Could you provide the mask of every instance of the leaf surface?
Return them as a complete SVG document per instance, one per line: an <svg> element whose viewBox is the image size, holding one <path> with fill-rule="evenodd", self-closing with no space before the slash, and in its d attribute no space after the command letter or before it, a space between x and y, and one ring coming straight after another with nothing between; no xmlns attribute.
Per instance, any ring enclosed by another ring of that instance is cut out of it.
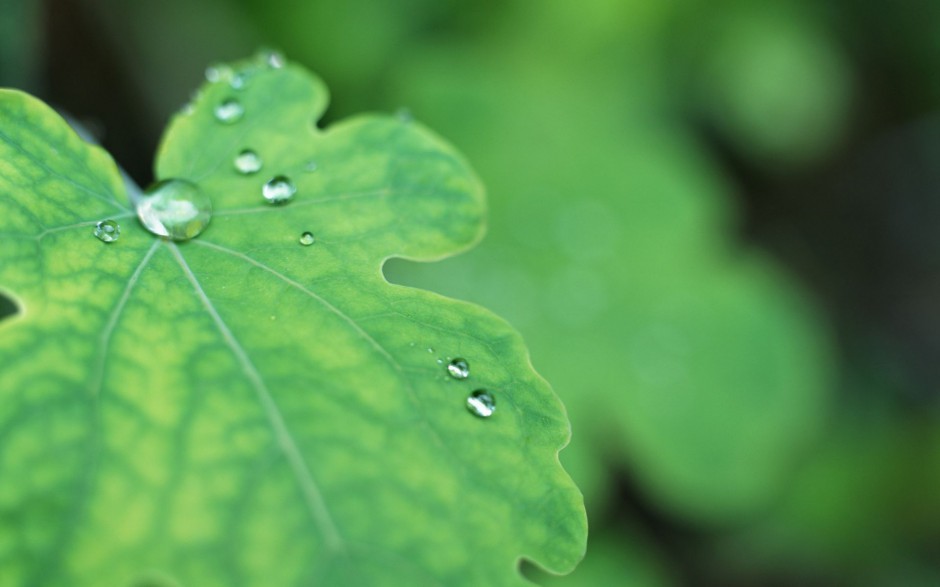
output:
<svg viewBox="0 0 940 587"><path fill-rule="evenodd" d="M322 130L314 124L328 102L324 85L297 67L251 61L223 69L170 124L158 154L157 177L188 179L213 200L213 219L200 237L179 243L152 236L135 219L118 170L105 152L84 142L49 108L22 92L0 92L0 288L18 307L0 326L0 585L525 585L517 567L522 556L556 572L569 571L583 554L586 528L581 496L556 459L570 432L561 403L532 368L522 340L505 322L475 306L386 282L380 268L391 255L428 261L458 252L481 238L484 210L483 188L455 150L418 124L394 117L362 116ZM291 203L271 207L262 196L262 186L275 176L287 176L298 189ZM466 409L468 393L488 389L497 399L493 417L477 418ZM253 149L263 161L259 172L243 175L232 162L243 149ZM108 244L94 238L94 225L105 218L120 222L120 239ZM234 99L244 108L243 118L229 125L216 120L216 106ZM470 362L469 378L450 377L446 362L459 356ZM298 241L305 231L316 238L308 247Z"/></svg>

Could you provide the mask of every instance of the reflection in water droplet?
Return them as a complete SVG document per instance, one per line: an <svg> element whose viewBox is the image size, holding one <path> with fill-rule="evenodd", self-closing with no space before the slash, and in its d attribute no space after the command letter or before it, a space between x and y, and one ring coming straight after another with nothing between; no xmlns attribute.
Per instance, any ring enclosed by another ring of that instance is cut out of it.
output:
<svg viewBox="0 0 940 587"><path fill-rule="evenodd" d="M276 205L287 203L291 200L296 192L296 188L292 181L285 176L276 176L263 185L262 192L263 196L268 203Z"/></svg>
<svg viewBox="0 0 940 587"><path fill-rule="evenodd" d="M470 371L468 362L461 358L456 358L448 363L447 368L448 373L455 379L465 379L469 377Z"/></svg>
<svg viewBox="0 0 940 587"><path fill-rule="evenodd" d="M137 207L137 214L143 225L154 234L176 240L187 240L196 236L203 231L211 219L211 203L208 197L193 184L184 180L170 179L158 182L147 189Z"/></svg>
<svg viewBox="0 0 940 587"><path fill-rule="evenodd" d="M232 99L227 99L219 104L215 109L214 112L216 119L221 122L227 124L232 124L239 121L244 116L244 109L239 101Z"/></svg>
<svg viewBox="0 0 940 587"><path fill-rule="evenodd" d="M110 243L118 240L120 233L120 226L115 220L105 220L97 223L94 231L94 235L103 242Z"/></svg>
<svg viewBox="0 0 940 587"><path fill-rule="evenodd" d="M309 246L315 243L315 236L310 232L303 232L299 239L300 244L305 246Z"/></svg>
<svg viewBox="0 0 940 587"><path fill-rule="evenodd" d="M495 411L495 399L490 393L482 389L474 391L468 396L466 404L469 411L476 416L483 418L487 418L493 415Z"/></svg>
<svg viewBox="0 0 940 587"><path fill-rule="evenodd" d="M249 175L255 173L261 169L262 165L262 161L259 155L251 149L244 149L237 154L234 160L234 165L237 171L245 175Z"/></svg>

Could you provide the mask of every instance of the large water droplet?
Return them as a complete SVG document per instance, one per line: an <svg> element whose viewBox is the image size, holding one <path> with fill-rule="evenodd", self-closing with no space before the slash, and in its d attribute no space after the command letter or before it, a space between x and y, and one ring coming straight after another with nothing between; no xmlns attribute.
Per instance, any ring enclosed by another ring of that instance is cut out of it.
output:
<svg viewBox="0 0 940 587"><path fill-rule="evenodd" d="M245 175L249 175L255 173L261 169L262 165L262 161L259 155L254 151L250 149L244 149L237 154L234 160L234 165L237 171Z"/></svg>
<svg viewBox="0 0 940 587"><path fill-rule="evenodd" d="M120 235L120 226L116 221L108 219L98 222L95 227L94 234L101 242L110 243L116 241Z"/></svg>
<svg viewBox="0 0 940 587"><path fill-rule="evenodd" d="M218 121L227 124L232 124L239 121L244 116L244 108L241 103L234 99L226 99L217 106L214 111L215 117Z"/></svg>
<svg viewBox="0 0 940 587"><path fill-rule="evenodd" d="M170 179L158 182L147 189L137 208L138 217L144 226L154 234L176 240L188 240L200 234L211 220L211 201L197 186L185 180Z"/></svg>
<svg viewBox="0 0 940 587"><path fill-rule="evenodd" d="M474 391L468 396L466 404L469 411L476 416L483 418L487 418L493 415L495 411L495 398L486 390L480 389Z"/></svg>
<svg viewBox="0 0 940 587"><path fill-rule="evenodd" d="M315 243L315 236L310 232L303 232L299 239L300 244L305 246L309 246Z"/></svg>
<svg viewBox="0 0 940 587"><path fill-rule="evenodd" d="M291 200L296 192L296 188L292 181L285 176L276 176L263 185L262 192L263 196L268 203L276 205L287 203Z"/></svg>
<svg viewBox="0 0 940 587"><path fill-rule="evenodd" d="M469 377L470 371L468 362L461 358L455 358L448 363L447 368L448 373L455 379L465 379Z"/></svg>

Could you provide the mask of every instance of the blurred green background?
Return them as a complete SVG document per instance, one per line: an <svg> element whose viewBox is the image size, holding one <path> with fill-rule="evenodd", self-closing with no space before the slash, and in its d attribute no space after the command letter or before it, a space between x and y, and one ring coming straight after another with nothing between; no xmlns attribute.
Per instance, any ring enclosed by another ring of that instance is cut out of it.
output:
<svg viewBox="0 0 940 587"><path fill-rule="evenodd" d="M574 575L556 579L524 566L535 582L559 586L758 585L940 585L940 44L940 2L923 1L565 0L231 0L136 2L117 0L0 0L0 85L26 89L82 120L140 184L148 184L155 145L169 116L186 102L210 63L248 56L260 46L277 48L322 76L334 95L325 123L364 111L407 112L460 147L481 175L489 190L490 226L486 240L472 252L429 266L394 259L385 267L388 278L483 304L513 322L530 344L533 362L568 406L575 437L560 457L584 492L592 528L587 557Z"/></svg>

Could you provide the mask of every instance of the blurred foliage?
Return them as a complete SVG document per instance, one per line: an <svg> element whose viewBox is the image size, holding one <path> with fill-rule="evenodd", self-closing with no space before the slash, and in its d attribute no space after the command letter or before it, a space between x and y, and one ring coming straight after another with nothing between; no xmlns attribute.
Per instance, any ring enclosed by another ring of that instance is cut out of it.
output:
<svg viewBox="0 0 940 587"><path fill-rule="evenodd" d="M158 130L212 61L241 57L267 43L322 75L334 91L328 120L364 110L407 110L462 148L489 189L490 225L488 238L472 252L430 267L393 259L385 269L390 279L482 303L512 321L526 336L536 365L567 403L575 437L561 457L586 494L594 532L583 568L550 584L934 584L940 539L940 444L933 364L928 350L940 334L935 308L939 246L930 222L940 178L924 174L940 154L940 131L910 136L922 166L880 155L872 162L853 157L872 141L935 110L940 99L940 3L922 0L887 3L721 0L447 1L217 0L202 2L47 1L44 33L6 23L4 55L47 38L46 75L4 72L2 82L45 79L52 100L74 109L60 80L66 71L98 75L104 61L78 40L69 46L56 31L87 28L84 37L105 44L117 85L128 85L139 140L124 152L107 142L129 122L110 118L120 103L95 112L104 130L103 141L143 184ZM890 164L894 180L866 184L869 170ZM928 391L911 393L912 380ZM801 271L802 283L784 265Z"/></svg>

